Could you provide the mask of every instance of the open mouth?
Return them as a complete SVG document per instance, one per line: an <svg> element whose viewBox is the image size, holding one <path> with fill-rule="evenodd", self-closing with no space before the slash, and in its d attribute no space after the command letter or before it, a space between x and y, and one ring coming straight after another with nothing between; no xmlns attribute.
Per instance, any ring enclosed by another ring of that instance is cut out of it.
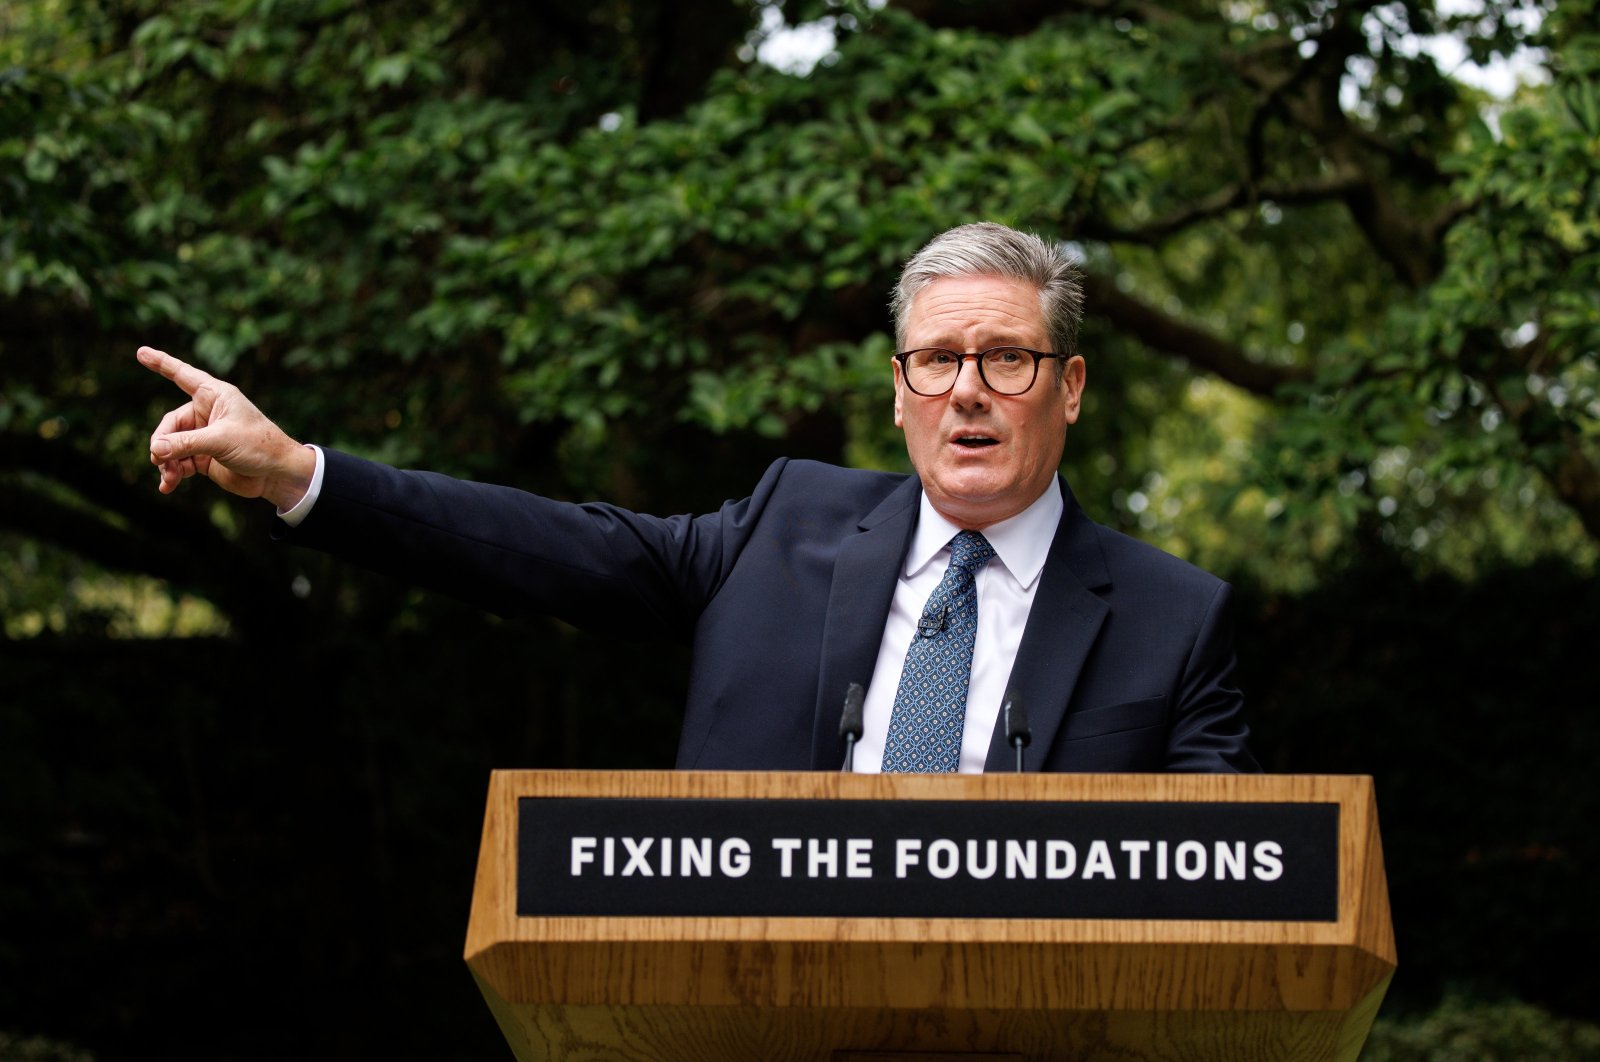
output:
<svg viewBox="0 0 1600 1062"><path fill-rule="evenodd" d="M978 449L999 444L997 440L988 436L976 435L957 436L952 440L953 444L959 447L969 449Z"/></svg>

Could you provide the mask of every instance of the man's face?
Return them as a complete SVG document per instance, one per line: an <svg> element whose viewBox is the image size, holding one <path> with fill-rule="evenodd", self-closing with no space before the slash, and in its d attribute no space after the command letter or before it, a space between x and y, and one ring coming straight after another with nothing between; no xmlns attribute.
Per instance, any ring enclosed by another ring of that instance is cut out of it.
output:
<svg viewBox="0 0 1600 1062"><path fill-rule="evenodd" d="M953 390L940 397L923 397L907 388L899 362L895 361L895 424L904 430L910 459L935 510L965 529L979 530L1021 512L1041 495L1060 464L1066 428L1077 420L1086 371L1082 357L1072 357L1059 384L1053 359L1042 360L1033 388L1017 396L996 395L986 390L973 359L964 359ZM1036 287L1021 280L988 276L938 278L917 293L908 315L904 350L940 346L960 353L1011 344L1045 352L1051 349Z"/></svg>

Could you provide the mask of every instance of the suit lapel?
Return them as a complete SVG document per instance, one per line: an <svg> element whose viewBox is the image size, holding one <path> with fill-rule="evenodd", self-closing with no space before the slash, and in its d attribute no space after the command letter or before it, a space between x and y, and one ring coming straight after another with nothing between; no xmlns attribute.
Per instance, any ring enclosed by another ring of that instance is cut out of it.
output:
<svg viewBox="0 0 1600 1062"><path fill-rule="evenodd" d="M1111 584L1094 525L1082 512L1064 480L1060 481L1065 505L1025 627L1007 689L1027 715L1033 735L1024 755L1024 769L1039 770L1064 719L1076 684L1110 607L1092 591ZM984 770L1002 772L1015 770L1015 751L1006 744L1003 712L997 720Z"/></svg>
<svg viewBox="0 0 1600 1062"><path fill-rule="evenodd" d="M859 531L842 542L835 564L825 622L814 728L812 767L816 769L838 769L842 761L842 745L837 732L847 686L854 681L864 686L871 680L901 567L915 525L921 484L914 476L908 478L858 524Z"/></svg>

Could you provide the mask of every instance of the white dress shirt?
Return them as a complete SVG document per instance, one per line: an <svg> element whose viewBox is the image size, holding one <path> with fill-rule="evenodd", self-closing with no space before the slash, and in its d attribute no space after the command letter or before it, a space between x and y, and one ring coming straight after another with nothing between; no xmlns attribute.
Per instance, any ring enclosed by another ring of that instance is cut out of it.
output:
<svg viewBox="0 0 1600 1062"><path fill-rule="evenodd" d="M320 492L324 477L325 461L322 449L314 444L306 444L314 451L316 463L312 479L305 495L293 506L286 510L278 510L277 515L292 527L298 526L310 512Z"/></svg>
<svg viewBox="0 0 1600 1062"><path fill-rule="evenodd" d="M1054 478L1042 495L1024 511L981 532L997 553L976 574L978 621L959 764L960 772L982 773L1025 625L1064 506L1058 482ZM918 522L898 580L864 707L864 731L855 751L854 770L864 773L879 773L886 738L905 659L923 609L948 568L951 554L947 543L962 529L937 513L923 493Z"/></svg>

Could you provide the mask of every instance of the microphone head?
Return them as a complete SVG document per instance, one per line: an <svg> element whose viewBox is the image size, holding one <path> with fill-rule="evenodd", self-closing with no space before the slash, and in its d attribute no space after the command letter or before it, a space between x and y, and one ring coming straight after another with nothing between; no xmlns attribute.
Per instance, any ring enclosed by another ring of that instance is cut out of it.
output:
<svg viewBox="0 0 1600 1062"><path fill-rule="evenodd" d="M839 737L858 739L862 736L864 726L863 717L864 689L859 683L852 682L848 685L839 727Z"/></svg>
<svg viewBox="0 0 1600 1062"><path fill-rule="evenodd" d="M1031 743L1031 729L1025 712L1012 694L1008 693L1003 703L1003 712L1006 740L1012 746L1020 745L1025 747Z"/></svg>

